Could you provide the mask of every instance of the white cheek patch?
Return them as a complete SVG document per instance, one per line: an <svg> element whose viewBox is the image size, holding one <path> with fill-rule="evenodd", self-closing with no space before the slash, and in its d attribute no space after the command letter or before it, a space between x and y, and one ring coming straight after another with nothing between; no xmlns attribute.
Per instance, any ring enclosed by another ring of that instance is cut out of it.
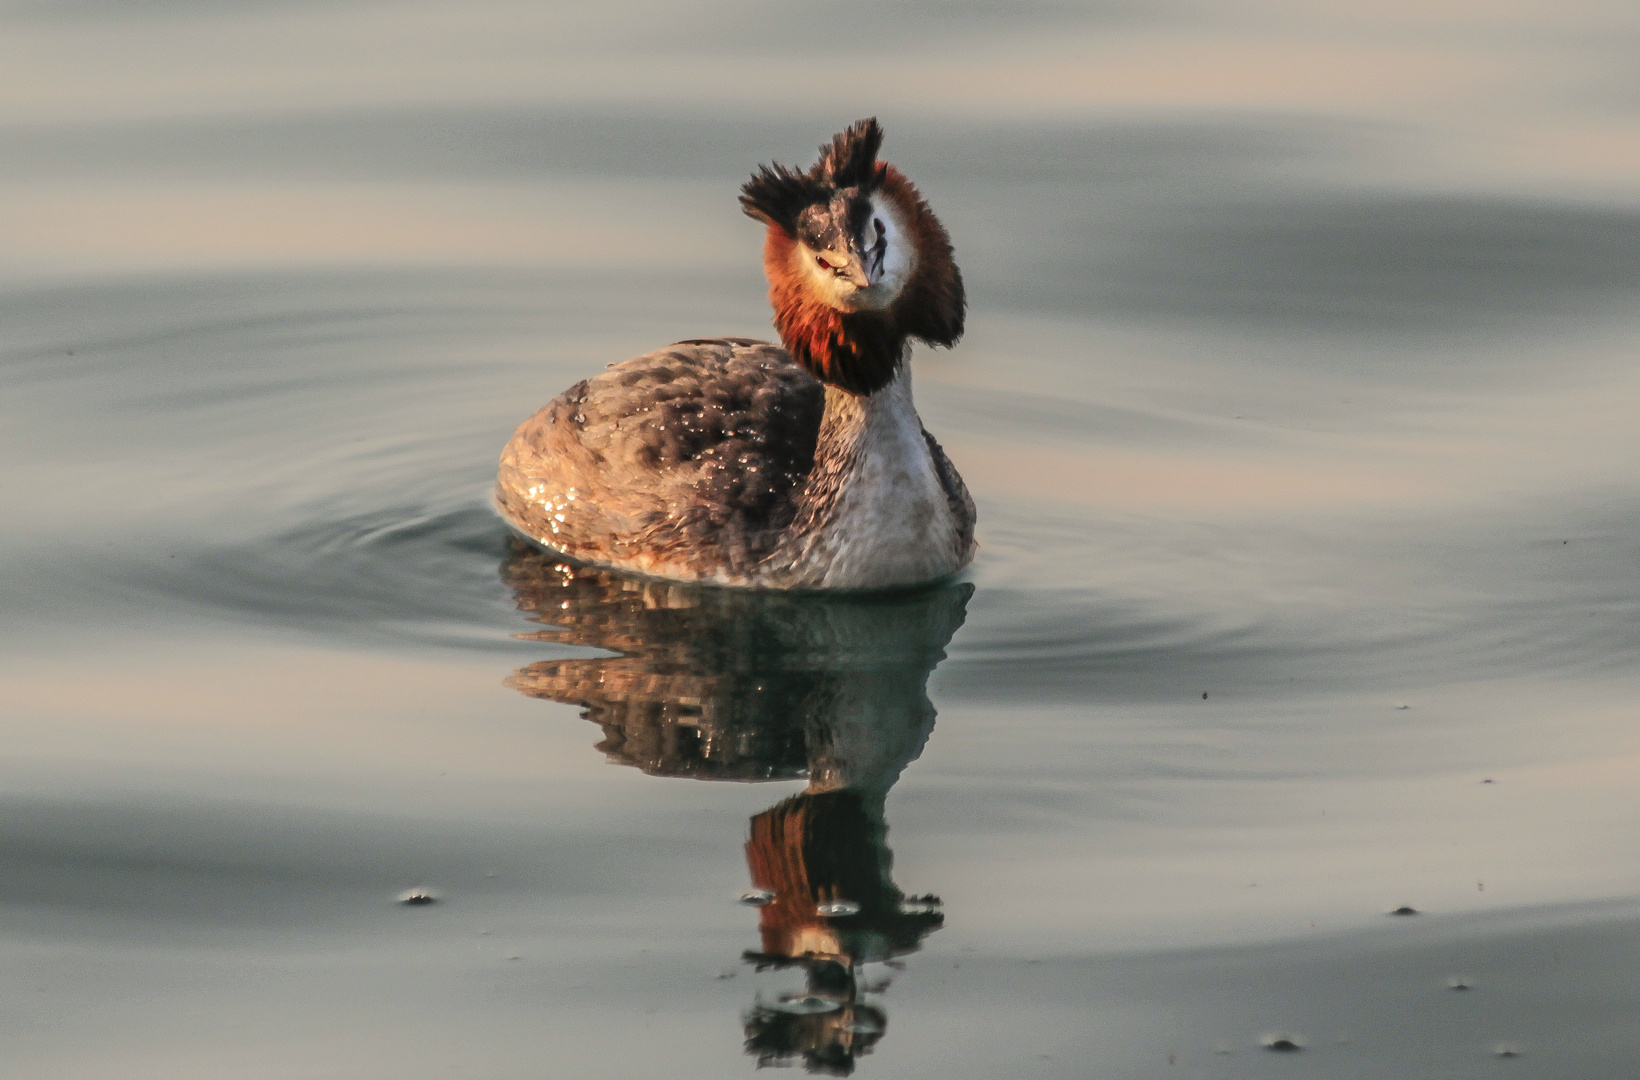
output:
<svg viewBox="0 0 1640 1080"><path fill-rule="evenodd" d="M882 262L881 278L871 291L884 297L881 306L886 307L897 299L909 279L914 268L914 249L898 208L887 200L878 196L872 198L873 224L870 228L875 232L875 222L881 222L884 228L883 236L886 242L886 249Z"/></svg>

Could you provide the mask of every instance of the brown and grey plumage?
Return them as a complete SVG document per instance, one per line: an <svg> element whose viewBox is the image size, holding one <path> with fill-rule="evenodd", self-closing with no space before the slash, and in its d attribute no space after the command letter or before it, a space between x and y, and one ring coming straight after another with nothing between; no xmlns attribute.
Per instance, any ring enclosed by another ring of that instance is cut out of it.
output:
<svg viewBox="0 0 1640 1080"><path fill-rule="evenodd" d="M581 562L671 579L743 586L807 589L897 587L937 580L965 566L974 555L974 505L955 469L916 415L909 384L910 337L949 347L962 334L964 294L945 231L903 174L875 158L882 131L869 119L836 136L810 171L765 166L742 190L744 211L766 223L765 266L783 347L743 338L692 339L622 363L572 387L521 425L502 454L496 503L514 528L538 544Z"/></svg>

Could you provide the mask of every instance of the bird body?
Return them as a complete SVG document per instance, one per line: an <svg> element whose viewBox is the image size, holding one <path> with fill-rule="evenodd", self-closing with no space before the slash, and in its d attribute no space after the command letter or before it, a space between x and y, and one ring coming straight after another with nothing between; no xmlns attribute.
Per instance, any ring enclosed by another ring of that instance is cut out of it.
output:
<svg viewBox="0 0 1640 1080"><path fill-rule="evenodd" d="M669 579L782 589L875 589L915 585L948 576L972 561L974 505L956 471L919 419L911 397L910 338L950 345L962 333L963 288L944 230L902 174L874 158L882 134L874 121L862 121L837 137L808 172L766 166L743 189L742 206L769 226L763 258L783 347L746 338L691 339L619 364L568 389L519 427L501 457L497 507L520 534L575 561Z"/></svg>

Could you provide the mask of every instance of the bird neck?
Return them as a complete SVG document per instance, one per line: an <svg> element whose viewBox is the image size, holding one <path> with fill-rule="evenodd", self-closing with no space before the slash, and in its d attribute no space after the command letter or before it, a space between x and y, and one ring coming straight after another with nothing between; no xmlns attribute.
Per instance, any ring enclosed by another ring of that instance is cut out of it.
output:
<svg viewBox="0 0 1640 1080"><path fill-rule="evenodd" d="M914 428L920 435L921 425L912 396L909 350L902 341L900 356L895 363L889 380L869 393L862 394L850 392L835 385L827 385L817 455L832 455L854 459L862 452L877 450L888 434L906 428Z"/></svg>

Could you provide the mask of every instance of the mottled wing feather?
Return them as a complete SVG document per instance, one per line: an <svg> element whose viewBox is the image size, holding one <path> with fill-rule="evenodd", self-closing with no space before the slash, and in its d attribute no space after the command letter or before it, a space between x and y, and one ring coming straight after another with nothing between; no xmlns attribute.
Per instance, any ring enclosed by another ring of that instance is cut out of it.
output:
<svg viewBox="0 0 1640 1080"><path fill-rule="evenodd" d="M977 516L977 510L966 485L934 436L924 428L922 432L930 453L940 484L946 496L947 503L957 528L957 539L961 555L968 556L974 549L974 533Z"/></svg>
<svg viewBox="0 0 1640 1080"><path fill-rule="evenodd" d="M745 338L693 339L609 367L604 373L575 385L522 424L503 454L497 493L499 507L521 532L580 560L681 577L742 574L764 558L792 517L794 497L813 465L824 400L823 387L777 346Z"/></svg>

